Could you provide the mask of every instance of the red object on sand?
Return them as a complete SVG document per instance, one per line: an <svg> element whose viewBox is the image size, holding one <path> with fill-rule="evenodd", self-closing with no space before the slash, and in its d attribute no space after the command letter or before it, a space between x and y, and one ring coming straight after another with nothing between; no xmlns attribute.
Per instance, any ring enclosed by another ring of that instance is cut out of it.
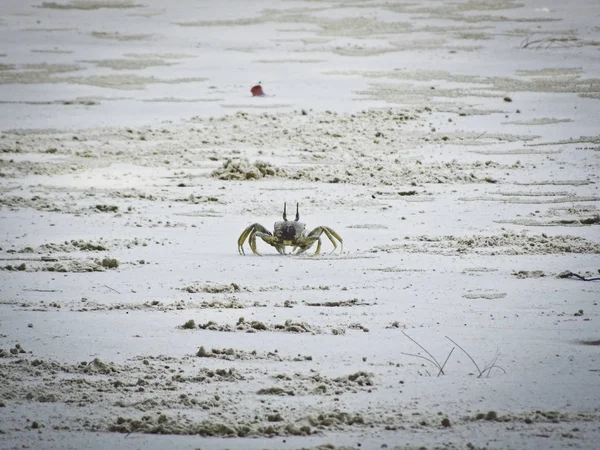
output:
<svg viewBox="0 0 600 450"><path fill-rule="evenodd" d="M253 96L265 96L265 94L262 89L261 85L256 85L251 88L251 92Z"/></svg>

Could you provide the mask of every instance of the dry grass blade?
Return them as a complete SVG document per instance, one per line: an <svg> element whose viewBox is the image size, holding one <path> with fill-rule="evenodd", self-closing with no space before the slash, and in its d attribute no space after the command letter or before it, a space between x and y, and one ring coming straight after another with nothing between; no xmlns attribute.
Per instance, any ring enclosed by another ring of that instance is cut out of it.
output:
<svg viewBox="0 0 600 450"><path fill-rule="evenodd" d="M501 367L496 365L496 363L500 356L501 355L499 351L497 349L496 353L490 362L484 367L483 372L484 373L488 372L487 373L486 377L489 377L492 369L496 368L502 370L506 375L506 371L505 369Z"/></svg>
<svg viewBox="0 0 600 450"><path fill-rule="evenodd" d="M483 374L483 373L476 362L475 361L468 352L453 340L447 336L445 336L446 338L454 344L461 350L466 354L476 367L479 373L478 378L480 378Z"/></svg>
<svg viewBox="0 0 600 450"><path fill-rule="evenodd" d="M431 363L437 367L441 370L441 366L436 362L438 361L434 361L424 356L416 354L412 354L403 352L400 353L407 356L408 356L420 358L425 360Z"/></svg>
<svg viewBox="0 0 600 450"><path fill-rule="evenodd" d="M451 355L456 347L453 347L451 351L449 353L446 359L442 365L439 372L438 373L438 377L439 375L444 373L443 370L447 363Z"/></svg>
<svg viewBox="0 0 600 450"><path fill-rule="evenodd" d="M567 48L572 46L570 43L577 41L577 39L571 37L559 38L547 37L536 39L532 39L528 36L520 43L519 48L524 49L533 48L537 50L542 48L547 49L553 46L558 46L563 48Z"/></svg>
<svg viewBox="0 0 600 450"><path fill-rule="evenodd" d="M425 356L404 353L402 353L410 356L414 356L419 357L428 361L435 365L439 370L438 377L440 373L441 374L444 374L443 369L443 367L431 353L415 340L409 336L406 332L402 331L403 334L420 348L428 355L429 355L431 359L424 357ZM447 361L448 357L446 360Z"/></svg>

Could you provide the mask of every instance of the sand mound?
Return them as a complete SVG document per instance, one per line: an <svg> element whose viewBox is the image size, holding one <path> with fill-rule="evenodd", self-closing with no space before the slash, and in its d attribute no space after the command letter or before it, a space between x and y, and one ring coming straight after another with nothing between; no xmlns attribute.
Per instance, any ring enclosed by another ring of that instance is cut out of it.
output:
<svg viewBox="0 0 600 450"><path fill-rule="evenodd" d="M223 180L252 180L270 177L277 177L285 174L284 170L276 167L267 162L257 161L250 163L248 159L243 158L241 159L227 159L223 164L222 168L214 170L210 176Z"/></svg>
<svg viewBox="0 0 600 450"><path fill-rule="evenodd" d="M437 237L427 236L419 236L410 239L405 243L373 247L372 252L382 251L387 252L402 251L444 254L474 254L511 255L540 255L566 253L600 254L600 244L580 237L565 235L549 236L545 234L537 235L529 235L506 232L498 235L448 236Z"/></svg>

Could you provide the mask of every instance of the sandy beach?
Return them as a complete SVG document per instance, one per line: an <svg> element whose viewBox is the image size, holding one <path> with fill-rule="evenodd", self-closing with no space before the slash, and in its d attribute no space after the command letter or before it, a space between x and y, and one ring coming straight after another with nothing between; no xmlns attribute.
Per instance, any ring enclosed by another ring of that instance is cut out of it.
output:
<svg viewBox="0 0 600 450"><path fill-rule="evenodd" d="M0 17L0 449L285 449L289 450L440 449L596 449L600 433L600 8L593 0L536 2L510 0L426 1L262 1L56 0L9 0ZM240 255L237 238L253 223L271 232L283 218L284 202L291 221L297 211L308 232L323 226L340 236L343 246L325 230L319 255L315 245L302 254L284 254L258 237L255 255L245 238ZM249 89L260 83L266 95L254 98Z"/></svg>

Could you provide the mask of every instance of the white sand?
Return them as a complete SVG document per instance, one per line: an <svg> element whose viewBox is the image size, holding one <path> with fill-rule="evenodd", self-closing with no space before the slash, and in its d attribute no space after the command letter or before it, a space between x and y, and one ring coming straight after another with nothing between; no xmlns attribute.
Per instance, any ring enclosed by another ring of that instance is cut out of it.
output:
<svg viewBox="0 0 600 450"><path fill-rule="evenodd" d="M213 449L390 448L596 449L600 433L599 283L557 277L567 270L589 277L600 277L600 183L598 117L600 93L599 27L597 2L435 1L425 3L293 1L178 2L175 8L157 0L8 1L0 20L0 268L0 448L52 449L141 448ZM283 256L259 239L257 257L245 242L245 256L238 255L236 240L255 221L271 230L286 201L291 218L297 201L306 227L329 226L343 238L343 254L323 235L323 255ZM250 87L260 80L268 97L251 98ZM431 355L446 367L440 377Z"/></svg>

